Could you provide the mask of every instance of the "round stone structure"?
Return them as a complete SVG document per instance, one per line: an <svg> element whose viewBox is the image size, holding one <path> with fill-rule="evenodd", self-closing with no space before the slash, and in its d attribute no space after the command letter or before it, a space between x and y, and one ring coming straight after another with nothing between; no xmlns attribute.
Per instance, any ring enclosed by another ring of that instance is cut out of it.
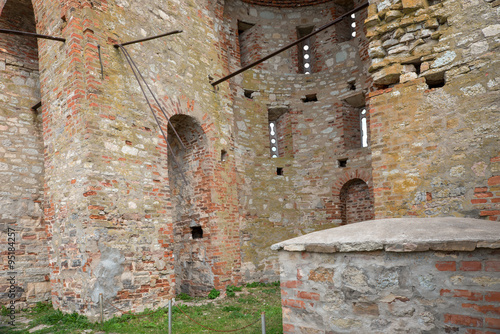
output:
<svg viewBox="0 0 500 334"><path fill-rule="evenodd" d="M444 333L497 333L500 328L500 224L491 221L462 218L399 218L367 221L316 232L273 245L271 249L280 251L281 280L284 333Z"/></svg>

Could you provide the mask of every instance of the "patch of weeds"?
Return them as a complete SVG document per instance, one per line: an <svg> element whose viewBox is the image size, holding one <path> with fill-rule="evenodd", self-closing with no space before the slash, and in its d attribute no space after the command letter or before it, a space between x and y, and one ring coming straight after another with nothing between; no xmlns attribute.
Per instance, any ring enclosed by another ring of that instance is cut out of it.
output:
<svg viewBox="0 0 500 334"><path fill-rule="evenodd" d="M11 315L10 314L10 309L9 309L3 305L2 305L0 309L0 315L5 316Z"/></svg>
<svg viewBox="0 0 500 334"><path fill-rule="evenodd" d="M265 287L275 287L280 286L280 282L278 281L274 282L268 283L259 282L255 282L249 283L245 286L248 288Z"/></svg>
<svg viewBox="0 0 500 334"><path fill-rule="evenodd" d="M227 285L226 291L237 292L238 292L242 291L242 287L238 287L230 285L228 287Z"/></svg>
<svg viewBox="0 0 500 334"><path fill-rule="evenodd" d="M220 291L216 290L217 289L212 289L208 295L208 298L211 299L215 299L220 295Z"/></svg>
<svg viewBox="0 0 500 334"><path fill-rule="evenodd" d="M259 300L256 298L251 296L249 297L245 297L247 298L242 297L238 299L238 302L244 304L254 304L259 303Z"/></svg>
<svg viewBox="0 0 500 334"><path fill-rule="evenodd" d="M230 305L228 306L224 306L222 309L223 311L228 312L237 311L241 311L242 308L240 306L236 306Z"/></svg>
<svg viewBox="0 0 500 334"><path fill-rule="evenodd" d="M192 300L194 298L189 295L185 293L182 293L176 296L179 300L188 301Z"/></svg>

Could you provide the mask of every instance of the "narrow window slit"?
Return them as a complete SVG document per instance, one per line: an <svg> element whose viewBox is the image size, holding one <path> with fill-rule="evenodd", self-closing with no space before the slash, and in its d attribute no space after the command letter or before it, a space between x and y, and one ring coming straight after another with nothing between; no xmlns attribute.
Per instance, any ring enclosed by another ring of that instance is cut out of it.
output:
<svg viewBox="0 0 500 334"><path fill-rule="evenodd" d="M221 150L221 162L225 162L227 158L227 151L225 150Z"/></svg>
<svg viewBox="0 0 500 334"><path fill-rule="evenodd" d="M277 168L276 172L278 176L282 176L283 174L283 168L281 167L277 167Z"/></svg>

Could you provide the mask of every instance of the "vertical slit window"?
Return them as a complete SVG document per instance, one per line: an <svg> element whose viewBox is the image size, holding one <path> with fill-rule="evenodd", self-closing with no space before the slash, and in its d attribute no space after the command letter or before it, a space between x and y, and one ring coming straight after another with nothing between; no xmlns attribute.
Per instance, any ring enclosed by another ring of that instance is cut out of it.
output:
<svg viewBox="0 0 500 334"><path fill-rule="evenodd" d="M352 38L355 38L356 36L356 14L352 13L354 14L351 14L351 34Z"/></svg>
<svg viewBox="0 0 500 334"><path fill-rule="evenodd" d="M367 121L367 113L366 108L363 108L360 113L360 117L361 137L361 146L364 147L368 147L368 140Z"/></svg>
<svg viewBox="0 0 500 334"><path fill-rule="evenodd" d="M309 74L313 72L313 56L312 58L313 53L312 46L312 36L298 44L298 56L299 72L305 74ZM297 36L299 39L313 32L315 26L310 26L306 27L297 27Z"/></svg>
<svg viewBox="0 0 500 334"><path fill-rule="evenodd" d="M270 143L271 157L276 159L279 155L278 148L278 139L276 125L276 121L269 121L269 127Z"/></svg>

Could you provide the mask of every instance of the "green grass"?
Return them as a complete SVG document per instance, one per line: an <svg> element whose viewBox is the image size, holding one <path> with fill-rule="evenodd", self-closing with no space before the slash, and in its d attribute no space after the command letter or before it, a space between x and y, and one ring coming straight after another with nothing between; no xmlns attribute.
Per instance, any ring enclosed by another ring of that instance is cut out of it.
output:
<svg viewBox="0 0 500 334"><path fill-rule="evenodd" d="M282 333L282 321L279 284L273 283L269 284L255 284L250 287L243 288L231 286L226 289L226 293L232 292L236 297L213 299L188 298L178 295L176 305L173 309L173 333L214 333L214 332L199 326L181 312L179 308L190 317L196 321L208 327L220 330L228 330L240 328L257 321L255 324L236 333L260 333L260 323L261 311L266 313L266 333L271 334L277 334ZM29 329L42 324L52 326L35 332L35 334L50 334L83 333L84 330L101 331L108 333L168 333L168 308L160 309L149 315L142 317L127 315L110 319L102 324L92 323L86 318L75 313L71 314L64 314L58 310L54 310L50 304L39 304L33 309L16 314L16 318L25 317L31 320L27 328L17 328L16 330L0 326L0 333L24 334L28 333ZM203 305L195 306L182 305L179 297L189 299L189 303L194 302L198 304L202 301ZM146 310L143 314L151 312Z"/></svg>

